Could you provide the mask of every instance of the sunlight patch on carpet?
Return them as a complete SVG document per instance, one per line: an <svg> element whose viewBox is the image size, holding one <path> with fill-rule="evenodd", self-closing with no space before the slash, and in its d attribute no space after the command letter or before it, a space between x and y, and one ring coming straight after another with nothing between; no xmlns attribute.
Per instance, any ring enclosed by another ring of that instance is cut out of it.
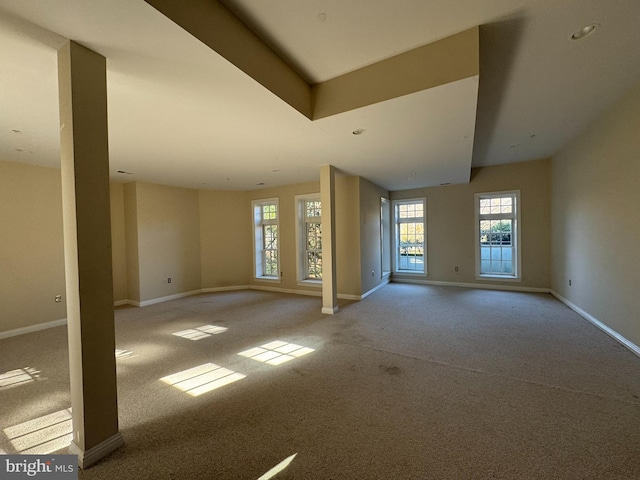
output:
<svg viewBox="0 0 640 480"><path fill-rule="evenodd" d="M18 425L6 428L3 431L17 452L21 454L34 454L41 455L51 453L66 447L72 442L72 422L71 409L65 409L23 423Z"/></svg>
<svg viewBox="0 0 640 480"><path fill-rule="evenodd" d="M238 355L272 365L278 365L315 351L315 349L279 340L238 353Z"/></svg>
<svg viewBox="0 0 640 480"><path fill-rule="evenodd" d="M115 355L116 359L123 359L132 358L138 356L133 352L128 350L116 349L115 351Z"/></svg>
<svg viewBox="0 0 640 480"><path fill-rule="evenodd" d="M40 371L30 367L21 368L0 374L0 390L25 384L40 379Z"/></svg>
<svg viewBox="0 0 640 480"><path fill-rule="evenodd" d="M297 455L296 453L287 458L271 469L262 476L257 479L260 480L268 480L274 477L279 473L288 467L291 462L292 462Z"/></svg>
<svg viewBox="0 0 640 480"><path fill-rule="evenodd" d="M210 325L203 325L203 326L172 333L173 335L192 340L198 340L222 333L228 330L228 328Z"/></svg>
<svg viewBox="0 0 640 480"><path fill-rule="evenodd" d="M160 380L192 396L198 396L247 377L244 375L211 363L208 363L161 378Z"/></svg>

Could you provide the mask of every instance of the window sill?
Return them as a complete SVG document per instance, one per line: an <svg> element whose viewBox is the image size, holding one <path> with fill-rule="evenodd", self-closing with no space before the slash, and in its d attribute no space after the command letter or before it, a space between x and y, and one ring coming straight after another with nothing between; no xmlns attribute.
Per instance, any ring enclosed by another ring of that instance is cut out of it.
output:
<svg viewBox="0 0 640 480"><path fill-rule="evenodd" d="M254 280L256 281L260 281L272 283L280 283L281 281L282 280L278 277L269 277L263 276L265 277L255 277Z"/></svg>
<svg viewBox="0 0 640 480"><path fill-rule="evenodd" d="M427 276L427 272L423 272L407 270L405 271L401 270L399 271L394 271L393 274L396 275L400 275L419 276Z"/></svg>
<svg viewBox="0 0 640 480"><path fill-rule="evenodd" d="M322 281L320 280L298 280L297 284L300 286L315 287L321 287L322 285Z"/></svg>
<svg viewBox="0 0 640 480"><path fill-rule="evenodd" d="M487 274L485 275L476 275L476 280L478 280L496 281L496 280L508 282L519 282L523 281L521 277L504 276L498 275L491 275Z"/></svg>

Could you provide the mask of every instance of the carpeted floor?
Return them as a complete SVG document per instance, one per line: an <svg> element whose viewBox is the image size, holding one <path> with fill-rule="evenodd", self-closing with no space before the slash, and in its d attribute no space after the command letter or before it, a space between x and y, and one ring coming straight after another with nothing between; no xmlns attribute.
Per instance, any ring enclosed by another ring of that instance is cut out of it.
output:
<svg viewBox="0 0 640 480"><path fill-rule="evenodd" d="M126 445L79 476L83 479L257 479L291 455L297 454L277 479L640 479L640 359L548 295L397 284L391 284L360 302L342 302L337 316L321 315L319 298L253 291L205 294L143 308L116 309L120 426ZM0 450L11 454L24 447L15 437L15 426L60 411L59 429L65 424L64 410L69 406L65 327L61 327L0 341L0 374L22 368L28 381L0 388ZM207 364L212 372L174 386L176 374ZM233 382L197 396L189 395L219 384L198 387L194 380L221 377ZM194 330L205 325L227 328L225 332Z"/></svg>

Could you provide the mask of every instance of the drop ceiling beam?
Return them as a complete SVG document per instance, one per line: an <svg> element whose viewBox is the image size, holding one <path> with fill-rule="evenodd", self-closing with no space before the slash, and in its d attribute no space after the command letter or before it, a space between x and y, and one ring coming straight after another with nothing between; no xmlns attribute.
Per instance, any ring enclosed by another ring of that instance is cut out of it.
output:
<svg viewBox="0 0 640 480"><path fill-rule="evenodd" d="M223 5L215 0L199 0L179 1L171 0L144 0L150 5L209 47L308 118L312 118L311 89L305 80L301 77Z"/></svg>
<svg viewBox="0 0 640 480"><path fill-rule="evenodd" d="M308 118L316 120L471 77L479 74L479 26L430 44L425 45L315 85L310 85L228 9L217 0L191 0L187 2L177 2L173 0L144 0L149 4Z"/></svg>
<svg viewBox="0 0 640 480"><path fill-rule="evenodd" d="M312 93L314 106L313 115L314 120L341 113L453 82L459 80L479 75L479 27L473 28L430 44L425 45L313 86Z"/></svg>

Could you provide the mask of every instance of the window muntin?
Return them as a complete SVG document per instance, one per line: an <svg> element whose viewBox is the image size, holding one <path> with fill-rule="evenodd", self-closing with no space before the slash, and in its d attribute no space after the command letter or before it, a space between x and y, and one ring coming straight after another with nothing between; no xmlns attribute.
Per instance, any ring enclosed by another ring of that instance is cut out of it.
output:
<svg viewBox="0 0 640 480"><path fill-rule="evenodd" d="M305 279L318 280L322 280L322 235L321 212L321 204L320 200L304 200L304 210L305 214L304 218L305 246Z"/></svg>
<svg viewBox="0 0 640 480"><path fill-rule="evenodd" d="M518 243L519 191L476 194L477 267L478 276L513 278L519 278Z"/></svg>
<svg viewBox="0 0 640 480"><path fill-rule="evenodd" d="M298 218L297 225L298 251L297 259L298 267L298 281L305 282L322 282L322 224L321 220L322 210L320 198L319 194L308 195L296 196L296 209Z"/></svg>
<svg viewBox="0 0 640 480"><path fill-rule="evenodd" d="M426 199L399 200L394 202L395 226L395 271L399 273L425 273L426 258L425 225Z"/></svg>
<svg viewBox="0 0 640 480"><path fill-rule="evenodd" d="M279 217L278 210L278 203L277 199L253 201L255 233L255 278L279 279L279 260L278 221Z"/></svg>

